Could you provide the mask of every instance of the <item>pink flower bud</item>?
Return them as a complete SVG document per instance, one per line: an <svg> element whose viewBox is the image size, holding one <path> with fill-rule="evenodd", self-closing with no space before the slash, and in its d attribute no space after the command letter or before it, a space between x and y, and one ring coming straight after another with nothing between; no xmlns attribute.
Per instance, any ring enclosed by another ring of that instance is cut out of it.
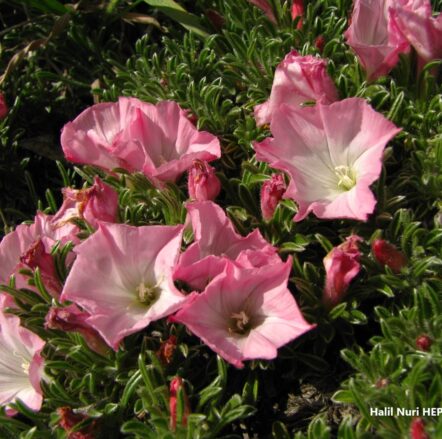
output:
<svg viewBox="0 0 442 439"><path fill-rule="evenodd" d="M118 205L118 195L116 191L109 186L103 183L99 177L95 177L93 186L86 190L86 198L83 213L83 218L94 227L98 226L97 221L115 222L117 217Z"/></svg>
<svg viewBox="0 0 442 439"><path fill-rule="evenodd" d="M376 239L372 244L372 251L377 261L382 265L387 266L395 273L399 273L403 267L407 264L407 259L405 255L400 251L392 244L384 240L380 239Z"/></svg>
<svg viewBox="0 0 442 439"><path fill-rule="evenodd" d="M301 29L302 27L302 18L304 14L304 7L303 0L293 0L293 2L291 10L291 14L292 20L294 20L298 17L300 17L300 19L297 24L297 29Z"/></svg>
<svg viewBox="0 0 442 439"><path fill-rule="evenodd" d="M262 215L265 221L271 220L278 204L286 190L286 184L284 178L282 174L272 174L271 179L264 182L261 189L261 207Z"/></svg>
<svg viewBox="0 0 442 439"><path fill-rule="evenodd" d="M54 224L60 226L76 218L84 219L92 226L98 228L98 221L115 222L117 218L118 206L118 195L116 191L109 186L103 183L99 177L95 177L93 186L89 188L80 190L69 188L65 188L62 190L64 198L63 204L53 219Z"/></svg>
<svg viewBox="0 0 442 439"><path fill-rule="evenodd" d="M56 273L55 263L52 256L46 252L44 243L39 237L20 258L21 262L33 270L39 268L42 281L45 286L50 293L58 297L61 291L61 285Z"/></svg>
<svg viewBox="0 0 442 439"><path fill-rule="evenodd" d="M416 346L419 350L427 352L430 348L433 342L432 342L431 338L424 334L423 334L416 338Z"/></svg>
<svg viewBox="0 0 442 439"><path fill-rule="evenodd" d="M180 388L184 394L184 407L182 421L182 425L187 425L187 418L190 413L190 404L183 385L183 381L181 377L177 376L172 379L170 383L170 398L169 402L170 416L170 429L175 432L177 420L177 396Z"/></svg>
<svg viewBox="0 0 442 439"><path fill-rule="evenodd" d="M201 201L214 200L218 195L221 189L221 184L215 173L215 169L206 162L195 160L192 167L189 169L188 182L188 187L189 197L194 200Z"/></svg>
<svg viewBox="0 0 442 439"><path fill-rule="evenodd" d="M411 423L410 426L410 435L411 439L429 439L429 437L425 431L425 425L422 419L420 418L414 418Z"/></svg>
<svg viewBox="0 0 442 439"><path fill-rule="evenodd" d="M60 330L68 332L80 332L89 348L100 355L104 355L108 353L109 349L105 342L97 331L90 326L86 321L90 317L88 313L79 310L76 305L70 305L64 308L58 307L51 307L45 319L45 328L48 329Z"/></svg>
<svg viewBox="0 0 442 439"><path fill-rule="evenodd" d="M356 235L352 235L347 238L345 242L338 246L332 249L323 261L326 272L326 278L323 297L324 304L329 308L333 307L342 300L346 293L351 281L360 272L360 262L359 264L360 252L357 244L363 239Z"/></svg>
<svg viewBox="0 0 442 439"><path fill-rule="evenodd" d="M9 109L7 105L6 100L3 94L1 92L0 94L0 119L2 119L6 117L9 111Z"/></svg>

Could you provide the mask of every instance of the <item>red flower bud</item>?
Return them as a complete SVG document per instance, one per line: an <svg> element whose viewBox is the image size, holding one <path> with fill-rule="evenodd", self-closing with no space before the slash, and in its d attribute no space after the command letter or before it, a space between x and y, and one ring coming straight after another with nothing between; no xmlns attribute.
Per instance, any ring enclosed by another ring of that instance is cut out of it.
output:
<svg viewBox="0 0 442 439"><path fill-rule="evenodd" d="M4 95L1 92L0 95L0 119L2 119L6 117L9 111Z"/></svg>
<svg viewBox="0 0 442 439"><path fill-rule="evenodd" d="M321 35L315 39L315 40L314 44L317 49L322 53L323 50L325 45L325 38Z"/></svg>
<svg viewBox="0 0 442 439"><path fill-rule="evenodd" d="M293 0L293 2L291 10L291 14L292 20L294 20L298 17L300 17L300 21L299 19L297 26L297 30L302 28L302 18L304 14L304 7L303 0Z"/></svg>
<svg viewBox="0 0 442 439"><path fill-rule="evenodd" d="M170 383L170 398L169 402L170 416L170 429L175 432L177 420L177 399L178 391L181 389L184 394L184 405L182 421L182 425L187 425L187 418L190 412L190 404L183 385L183 381L181 377L177 376L172 379Z"/></svg>
<svg viewBox="0 0 442 439"><path fill-rule="evenodd" d="M416 338L416 346L419 350L427 352L430 348L433 342L427 335L423 334Z"/></svg>
<svg viewBox="0 0 442 439"><path fill-rule="evenodd" d="M403 267L407 264L407 259L405 255L400 251L392 244L384 240L380 239L376 239L372 244L372 251L376 259L380 264L388 266L394 273L399 273Z"/></svg>
<svg viewBox="0 0 442 439"><path fill-rule="evenodd" d="M177 344L177 340L175 336L171 335L166 341L162 343L159 349L156 354L160 360L161 361L165 364L169 364L173 361L172 360Z"/></svg>
<svg viewBox="0 0 442 439"><path fill-rule="evenodd" d="M214 200L218 195L221 189L221 184L215 173L215 169L206 162L195 160L191 169L189 169L188 178L188 187L189 197L194 200L201 201Z"/></svg>
<svg viewBox="0 0 442 439"><path fill-rule="evenodd" d="M55 263L52 256L46 252L45 245L39 237L29 248L20 258L21 262L33 270L39 268L42 281L47 289L54 297L58 297L62 289L56 273Z"/></svg>
<svg viewBox="0 0 442 439"><path fill-rule="evenodd" d="M100 355L106 355L109 350L108 346L98 332L87 323L87 319L91 316L87 313L79 310L76 305L70 305L64 308L58 307L51 307L45 319L45 328L48 329L60 330L68 332L80 332L89 348Z"/></svg>
<svg viewBox="0 0 442 439"><path fill-rule="evenodd" d="M76 413L69 407L61 407L57 409L57 413L60 417L59 424L68 434L68 439L94 439L95 435L93 434L93 430L95 426L95 422L80 430L75 432L70 431L78 424L89 417L83 414Z"/></svg>
<svg viewBox="0 0 442 439"><path fill-rule="evenodd" d="M276 20L272 7L268 1L269 0L249 0L249 3L253 4L262 10L270 21L275 24L276 24Z"/></svg>
<svg viewBox="0 0 442 439"><path fill-rule="evenodd" d="M425 431L425 425L422 419L420 418L414 418L411 423L410 426L410 435L411 439L429 439L429 437Z"/></svg>
<svg viewBox="0 0 442 439"><path fill-rule="evenodd" d="M282 174L272 174L271 179L264 182L261 189L261 209L263 218L267 221L271 220L278 204L286 190L286 185Z"/></svg>
<svg viewBox="0 0 442 439"><path fill-rule="evenodd" d="M221 31L224 26L225 22L225 18L217 11L213 9L208 9L205 13L206 17L217 31Z"/></svg>

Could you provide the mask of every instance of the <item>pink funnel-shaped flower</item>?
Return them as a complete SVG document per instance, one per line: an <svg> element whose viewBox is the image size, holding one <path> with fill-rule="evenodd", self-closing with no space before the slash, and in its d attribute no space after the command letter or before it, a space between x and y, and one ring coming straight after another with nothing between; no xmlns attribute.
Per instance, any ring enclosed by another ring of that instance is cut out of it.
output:
<svg viewBox="0 0 442 439"><path fill-rule="evenodd" d="M89 188L79 190L70 188L63 188L63 195L64 199L63 204L52 220L58 224L65 224L76 218L81 219L85 219L88 223L94 227L98 227L98 221L114 222L117 220L118 208L118 195L116 191L102 181L99 177L95 177L93 186Z"/></svg>
<svg viewBox="0 0 442 439"><path fill-rule="evenodd" d="M164 181L174 181L185 171L191 167L194 160L212 161L220 157L220 145L218 139L210 133L198 131L177 103L170 101L163 101L155 105L143 102L135 98L126 98L120 97L118 102L98 104L87 109L72 122L64 126L61 138L61 143L67 159L76 163L92 164L109 170L119 166L130 171L141 171L158 186Z"/></svg>
<svg viewBox="0 0 442 439"><path fill-rule="evenodd" d="M408 42L392 18L391 6L394 6L396 0L355 0L350 26L344 34L348 45L352 48L358 57L361 64L365 70L369 81L374 80L381 76L388 74L392 68L396 65L399 59L399 54L407 52L409 48Z"/></svg>
<svg viewBox="0 0 442 439"><path fill-rule="evenodd" d="M32 410L36 411L40 410L43 398L40 386L40 382L43 377L43 360L40 354L45 344L38 336L27 329L20 326L20 319L16 316L4 313L4 307L9 305L5 303L8 300L6 296L0 294L0 406L6 406L6 414L11 415L17 414L15 410L11 409L8 405L19 400Z"/></svg>
<svg viewBox="0 0 442 439"><path fill-rule="evenodd" d="M189 197L194 200L200 201L213 200L217 197L221 189L221 183L215 173L215 169L206 162L196 160L193 165L189 170L188 177L188 187Z"/></svg>
<svg viewBox="0 0 442 439"><path fill-rule="evenodd" d="M281 174L272 174L271 179L264 182L261 189L261 210L264 220L269 221L271 220L273 216L277 206L282 198L286 190L286 184L284 180L284 176Z"/></svg>
<svg viewBox="0 0 442 439"><path fill-rule="evenodd" d="M327 73L325 60L310 55L306 56L301 56L293 49L276 68L276 69L269 100L262 104L256 106L254 110L254 114L258 127L271 122L275 111L284 103L289 105L298 106L308 101L315 101L327 104L336 101L338 97L336 88L333 82Z"/></svg>
<svg viewBox="0 0 442 439"><path fill-rule="evenodd" d="M225 271L215 278L202 294L195 294L186 306L175 315L171 320L185 324L190 331L199 337L213 350L230 363L239 368L243 367L243 361L253 359L274 359L277 355L277 349L287 343L313 328L314 326L305 321L294 298L287 287L292 262L290 258L286 263L258 269L241 269L228 262Z"/></svg>
<svg viewBox="0 0 442 439"><path fill-rule="evenodd" d="M324 259L324 264L326 272L326 278L323 297L324 304L329 308L333 307L341 301L348 289L349 285L352 280L360 271L360 262L359 264L360 252L357 244L363 239L356 235L352 235L347 238L345 242L338 246L332 249Z"/></svg>
<svg viewBox="0 0 442 439"><path fill-rule="evenodd" d="M257 159L270 163L272 167L286 171L292 178L283 198L291 198L299 204L299 210L293 220L300 221L311 211L319 218L346 218L364 220L373 212L376 201L369 187L379 176L381 171L383 151L388 141L400 131L397 127L360 98L350 98L328 105L317 104L313 107L296 108L283 105L275 115L271 125L271 131L274 136L254 145Z"/></svg>
<svg viewBox="0 0 442 439"><path fill-rule="evenodd" d="M236 232L231 222L220 207L211 201L189 203L186 205L194 233L195 242L181 255L174 274L174 279L186 282L193 288L202 290L210 280L223 271L227 260L235 261L237 265L244 267L258 267L263 265L277 263L281 261L274 248L264 239L257 228L247 236L243 237Z"/></svg>
<svg viewBox="0 0 442 439"><path fill-rule="evenodd" d="M420 57L424 62L428 62L434 59L438 59L442 58L442 13L433 19L431 3L427 0L395 0L393 16L397 25L410 44L413 46Z"/></svg>
<svg viewBox="0 0 442 439"><path fill-rule="evenodd" d="M100 223L97 231L74 250L77 256L64 287L61 300L69 300L78 304L92 316L85 321L98 331L104 340L116 351L122 338L144 329L152 321L160 319L176 311L182 306L186 299L175 287L172 280L172 270L177 259L181 244L182 226L148 226L136 227L120 224Z"/></svg>

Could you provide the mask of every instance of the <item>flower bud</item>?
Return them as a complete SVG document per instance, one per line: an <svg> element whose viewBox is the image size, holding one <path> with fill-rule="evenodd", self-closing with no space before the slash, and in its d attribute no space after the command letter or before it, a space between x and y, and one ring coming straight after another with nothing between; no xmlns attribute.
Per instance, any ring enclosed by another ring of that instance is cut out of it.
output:
<svg viewBox="0 0 442 439"><path fill-rule="evenodd" d="M104 356L109 352L109 348L98 332L87 323L87 319L91 316L87 313L79 310L76 305L70 305L66 307L51 307L45 319L45 328L48 329L60 330L68 332L79 332L83 337L86 343L90 349L99 354Z"/></svg>
<svg viewBox="0 0 442 439"><path fill-rule="evenodd" d="M183 385L183 381L181 377L177 376L171 380L170 385L170 398L169 402L170 414L170 429L175 432L177 420L177 396L180 389L183 393L184 399L184 404L182 420L182 425L187 425L187 418L190 412L190 404Z"/></svg>
<svg viewBox="0 0 442 439"><path fill-rule="evenodd" d="M302 18L304 14L304 7L303 0L293 0L291 11L291 16L294 21L297 17L301 17L300 18L297 24L297 29L301 29L302 27Z"/></svg>
<svg viewBox="0 0 442 439"><path fill-rule="evenodd" d="M86 415L74 412L71 407L61 407L57 409L57 413L60 418L59 424L68 434L67 439L94 439L95 435L93 434L93 430L95 426L95 421L78 431L72 432L71 430L78 424L82 422L88 418Z"/></svg>
<svg viewBox="0 0 442 439"><path fill-rule="evenodd" d="M261 189L261 207L262 215L265 221L271 220L278 204L286 190L286 185L282 174L272 174L271 179L264 182Z"/></svg>
<svg viewBox="0 0 442 439"><path fill-rule="evenodd" d="M377 261L382 265L387 266L395 273L399 273L403 267L407 264L407 259L405 255L400 251L392 244L384 240L380 239L376 239L372 244L372 251Z"/></svg>
<svg viewBox="0 0 442 439"><path fill-rule="evenodd" d="M103 183L99 177L95 177L93 186L86 189L79 189L65 188L62 190L64 199L63 204L54 217L53 222L59 227L76 218L84 219L92 226L98 228L98 221L114 222L117 220L118 206L118 194L113 188Z"/></svg>
<svg viewBox="0 0 442 439"><path fill-rule="evenodd" d="M0 120L5 118L7 115L9 111L9 109L7 105L6 100L3 94L1 92L0 94Z"/></svg>
<svg viewBox="0 0 442 439"><path fill-rule="evenodd" d="M277 22L271 5L268 0L249 0L249 2L257 7L262 10L270 21L275 24Z"/></svg>
<svg viewBox="0 0 442 439"><path fill-rule="evenodd" d="M419 350L427 352L430 348L433 342L431 339L431 338L424 334L423 334L416 338L416 346Z"/></svg>
<svg viewBox="0 0 442 439"><path fill-rule="evenodd" d="M42 281L47 290L54 296L58 297L61 291L61 285L56 273L55 263L52 256L46 252L45 246L41 239L37 239L23 255L20 259L22 263L26 265L33 270L39 268Z"/></svg>
<svg viewBox="0 0 442 439"><path fill-rule="evenodd" d="M345 295L352 279L359 273L360 269L360 262L359 264L360 252L357 244L363 239L356 235L352 235L347 238L345 242L338 246L332 249L323 261L326 272L326 277L323 298L324 304L329 308L331 308L341 301Z"/></svg>
<svg viewBox="0 0 442 439"><path fill-rule="evenodd" d="M425 431L425 425L422 419L420 418L414 418L411 423L410 426L410 435L411 439L429 439L429 437Z"/></svg>
<svg viewBox="0 0 442 439"><path fill-rule="evenodd" d="M158 351L157 352L157 357L165 364L170 364L172 361L173 356L176 349L177 341L176 337L172 334L167 340L162 343Z"/></svg>
<svg viewBox="0 0 442 439"><path fill-rule="evenodd" d="M315 39L314 44L317 49L321 54L323 50L325 45L325 38L321 35L320 35Z"/></svg>
<svg viewBox="0 0 442 439"><path fill-rule="evenodd" d="M218 195L221 189L221 184L215 173L215 169L206 162L195 160L192 167L189 169L188 180L188 187L189 197L194 200L201 201L214 200Z"/></svg>

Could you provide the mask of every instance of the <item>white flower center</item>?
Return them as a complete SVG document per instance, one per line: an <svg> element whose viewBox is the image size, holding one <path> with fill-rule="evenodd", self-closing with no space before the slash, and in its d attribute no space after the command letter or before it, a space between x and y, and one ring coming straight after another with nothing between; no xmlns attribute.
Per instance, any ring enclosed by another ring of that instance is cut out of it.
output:
<svg viewBox="0 0 442 439"><path fill-rule="evenodd" d="M158 283L154 285L147 283L141 282L136 289L137 298L140 303L148 307L152 305L157 301L160 296L161 292L161 288L160 288Z"/></svg>
<svg viewBox="0 0 442 439"><path fill-rule="evenodd" d="M30 363L30 361L24 357L24 356L19 353L15 351L14 350L13 355L16 357L20 360L21 360L21 367L23 371L26 375L29 375Z"/></svg>
<svg viewBox="0 0 442 439"><path fill-rule="evenodd" d="M348 191L353 188L356 184L357 180L356 173L352 167L342 165L334 167L334 172L338 179L338 188L344 191Z"/></svg>

